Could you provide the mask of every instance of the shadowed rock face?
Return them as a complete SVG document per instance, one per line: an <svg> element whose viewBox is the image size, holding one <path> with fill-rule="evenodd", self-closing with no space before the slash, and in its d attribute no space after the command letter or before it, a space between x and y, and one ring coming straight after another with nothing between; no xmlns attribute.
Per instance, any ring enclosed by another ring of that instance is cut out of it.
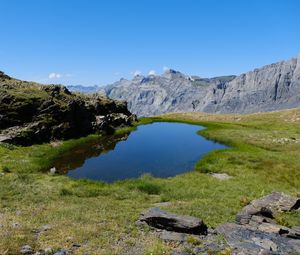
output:
<svg viewBox="0 0 300 255"><path fill-rule="evenodd" d="M42 85L35 83L22 81L14 79L0 72L0 142L5 142L23 145L30 145L36 143L41 143L56 139L60 140L74 138L98 132L108 132L121 125L129 125L137 118L128 111L126 102L120 102L97 95L89 96L73 94L68 89L63 86L57 85Z"/></svg>
<svg viewBox="0 0 300 255"><path fill-rule="evenodd" d="M159 114L168 112L199 111L218 113L249 113L299 107L300 105L300 55L296 58L269 65L238 76L227 76L211 78L190 77L174 70L170 70L159 76L150 75L145 77L140 75L131 80L122 79L114 84L105 87L100 91L111 98L126 100L130 111L140 116L146 116Z"/></svg>

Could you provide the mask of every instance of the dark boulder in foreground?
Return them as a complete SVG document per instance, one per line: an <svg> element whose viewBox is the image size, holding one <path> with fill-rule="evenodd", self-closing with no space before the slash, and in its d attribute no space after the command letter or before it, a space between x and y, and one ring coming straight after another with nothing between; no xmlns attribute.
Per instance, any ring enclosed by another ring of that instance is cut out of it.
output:
<svg viewBox="0 0 300 255"><path fill-rule="evenodd" d="M253 215L264 216L268 218L273 218L276 213L288 211L298 209L300 206L300 199L292 196L287 195L283 193L277 192L270 193L271 194L255 200L250 203L250 204L246 206L237 214L236 219L237 223L242 224L247 224L250 222Z"/></svg>
<svg viewBox="0 0 300 255"><path fill-rule="evenodd" d="M59 85L41 85L36 83L17 80L10 77L0 71L0 142L4 142L22 145L30 145L36 143L43 143L52 140L60 140L80 137L99 132L110 132L115 128L124 125L130 125L137 118L128 111L126 102L112 100L100 95L87 95L71 93L66 87Z"/></svg>
<svg viewBox="0 0 300 255"><path fill-rule="evenodd" d="M152 208L147 211L141 214L139 221L141 222L145 222L149 225L156 228L163 229L176 232L194 234L207 234L207 227L202 220L194 217L188 216L183 216L169 213L162 210L158 208Z"/></svg>

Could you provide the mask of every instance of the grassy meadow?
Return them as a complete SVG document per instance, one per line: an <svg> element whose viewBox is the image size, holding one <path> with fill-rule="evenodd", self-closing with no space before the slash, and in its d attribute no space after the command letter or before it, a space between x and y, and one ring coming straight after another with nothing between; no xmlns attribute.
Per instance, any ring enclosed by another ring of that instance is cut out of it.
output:
<svg viewBox="0 0 300 255"><path fill-rule="evenodd" d="M0 254L17 254L21 246L28 244L37 250L51 247L53 252L60 248L70 249L75 243L81 245L73 254L167 254L174 248L174 244L165 243L154 237L148 229L140 230L135 223L141 211L161 202L171 202L164 209L171 212L201 217L211 228L228 221L233 222L238 211L251 200L275 191L281 191L300 197L300 109L282 111L244 115L224 115L200 113L175 113L162 115L154 118L141 119L137 125L150 123L154 121L176 121L197 124L208 127L198 132L201 136L229 145L229 149L214 151L208 154L196 164L195 170L175 177L163 179L146 175L138 179L122 181L111 184L101 182L82 180L75 180L57 174L51 175L48 171L57 157L77 145L99 137L95 135L80 139L26 147L19 147L0 144ZM300 214L295 212L276 215L276 220L283 225L300 225ZM222 182L210 176L212 172L230 174L233 178ZM129 129L121 129L116 133L133 131L134 127ZM47 230L42 230L45 225L49 226Z"/></svg>

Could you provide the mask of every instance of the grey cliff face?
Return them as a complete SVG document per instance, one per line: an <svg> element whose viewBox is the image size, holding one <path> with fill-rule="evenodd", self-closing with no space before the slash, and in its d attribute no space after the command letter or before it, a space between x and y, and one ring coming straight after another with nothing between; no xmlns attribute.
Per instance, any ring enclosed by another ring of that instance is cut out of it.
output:
<svg viewBox="0 0 300 255"><path fill-rule="evenodd" d="M137 76L130 80L123 79L111 85L105 87L100 91L113 99L117 99L126 100L130 111L140 116L147 116L170 112L184 112L199 111L217 113L251 113L298 107L300 106L300 55L296 58L269 65L263 67L238 76L226 76L211 78L200 78L196 76L191 77L174 70L168 70L163 75Z"/></svg>

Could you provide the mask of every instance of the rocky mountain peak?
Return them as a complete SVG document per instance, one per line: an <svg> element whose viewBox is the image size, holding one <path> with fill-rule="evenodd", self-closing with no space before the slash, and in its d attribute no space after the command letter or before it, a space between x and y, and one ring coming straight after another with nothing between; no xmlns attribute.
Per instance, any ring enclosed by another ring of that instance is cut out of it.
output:
<svg viewBox="0 0 300 255"><path fill-rule="evenodd" d="M143 75L139 74L137 75L135 75L133 79L132 80L132 81L137 82L141 82L145 77Z"/></svg>
<svg viewBox="0 0 300 255"><path fill-rule="evenodd" d="M126 100L130 110L140 116L146 116L160 114L168 112L187 112L196 111L220 113L250 113L300 107L300 54L298 56L290 60L280 62L265 66L237 76L232 75L207 78L186 75L176 70L170 69L161 75L143 77L139 76L125 82L117 82L109 86L103 88L107 96L116 99Z"/></svg>
<svg viewBox="0 0 300 255"><path fill-rule="evenodd" d="M187 76L180 72L172 69L170 69L166 70L163 74L162 77L170 79L183 78L187 78Z"/></svg>

